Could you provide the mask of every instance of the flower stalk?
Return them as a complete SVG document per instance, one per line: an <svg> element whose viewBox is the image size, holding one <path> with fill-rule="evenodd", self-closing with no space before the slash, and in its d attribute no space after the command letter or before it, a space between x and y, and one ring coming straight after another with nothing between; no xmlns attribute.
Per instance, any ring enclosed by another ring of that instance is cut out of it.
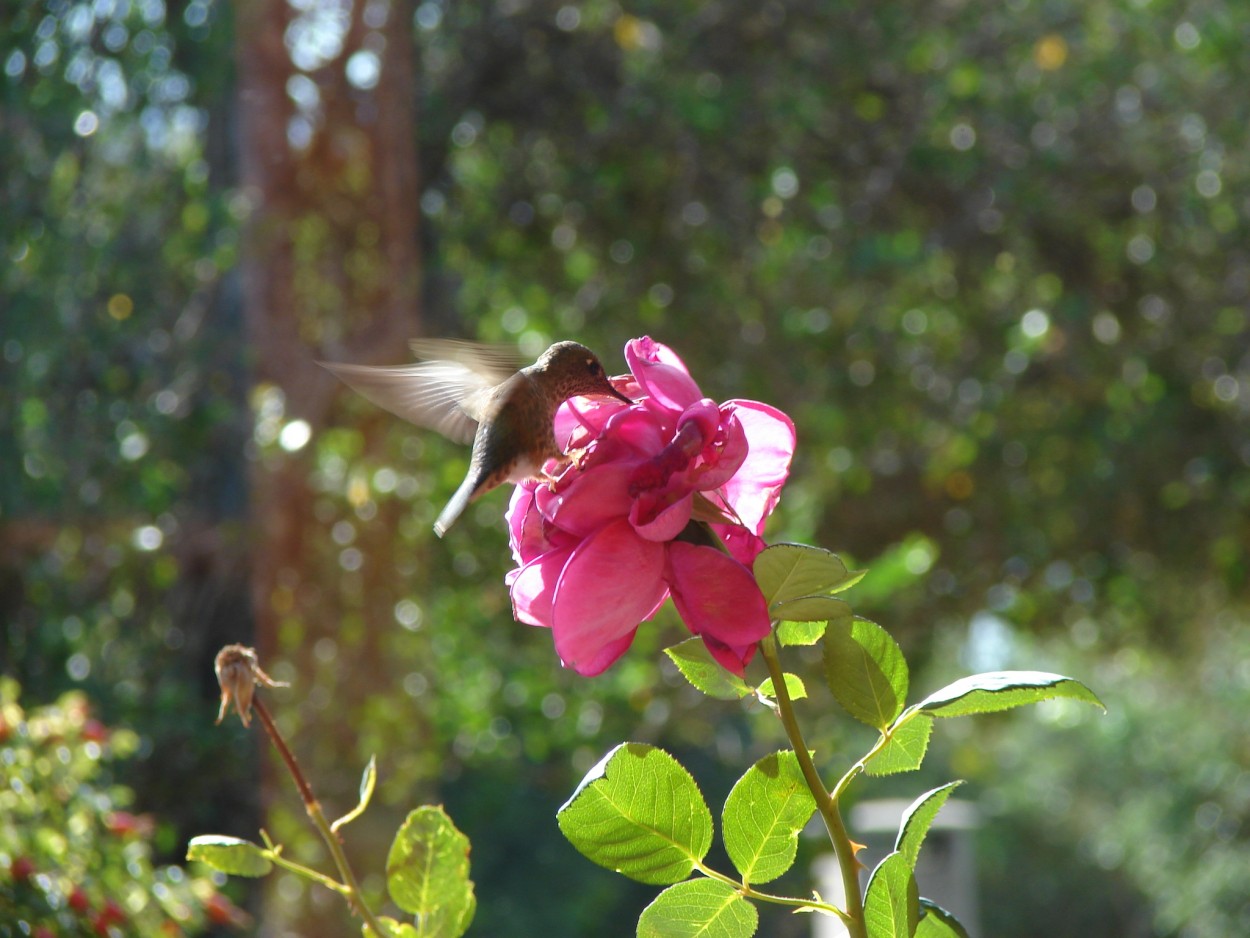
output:
<svg viewBox="0 0 1250 938"><path fill-rule="evenodd" d="M313 878L344 896L350 907L379 938L386 935L373 912L364 900L358 881L342 847L340 839L325 816L308 780L265 705L253 694L257 683L272 687L288 685L275 681L261 670L255 650L241 645L231 645L222 649L216 659L215 668L222 691L221 705L217 722L221 722L232 703L245 726L250 726L250 715L255 712L273 744L278 751L301 796L307 814L329 850L343 882L335 882L326 877L283 860L271 845L269 859L302 875L313 873Z"/></svg>
<svg viewBox="0 0 1250 938"><path fill-rule="evenodd" d="M364 900L358 881L345 853L338 835L334 832L299 765L293 753L287 745L267 709L259 699L254 699L252 705L287 767L304 803L306 812L329 850L342 879L342 888L338 890L345 898L352 909L379 938L383 938L385 934L372 911Z"/></svg>
<svg viewBox="0 0 1250 938"><path fill-rule="evenodd" d="M800 769L816 802L817 808L824 822L837 858L841 874L846 907L843 919L851 938L867 938L858 874L860 865L856 855L856 846L851 840L842 819L838 804L823 783L803 737L784 678L784 673L780 663L775 635L771 633L760 642L760 651L773 682L778 713L797 758Z"/></svg>

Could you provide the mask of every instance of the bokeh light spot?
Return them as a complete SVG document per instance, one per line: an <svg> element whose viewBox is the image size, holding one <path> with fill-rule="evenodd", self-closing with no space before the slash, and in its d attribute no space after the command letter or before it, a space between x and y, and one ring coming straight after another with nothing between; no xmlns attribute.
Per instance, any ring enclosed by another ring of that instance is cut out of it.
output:
<svg viewBox="0 0 1250 938"><path fill-rule="evenodd" d="M73 127L75 134L81 137L88 137L95 133L99 128L100 122L98 117L93 110L85 110L80 112L74 122Z"/></svg>
<svg viewBox="0 0 1250 938"><path fill-rule="evenodd" d="M976 132L969 124L961 122L955 125L951 130L949 136L951 145L957 150L962 151L966 151L972 148L976 142Z"/></svg>
<svg viewBox="0 0 1250 938"><path fill-rule="evenodd" d="M294 452L303 448L311 440L311 427L308 422L301 419L297 419L287 423L280 431L278 441L281 448L289 452Z"/></svg>
<svg viewBox="0 0 1250 938"><path fill-rule="evenodd" d="M1044 71L1053 71L1062 67L1066 61L1068 54L1068 46L1064 38L1056 34L1049 34L1037 42L1034 48L1033 56L1035 64Z"/></svg>
<svg viewBox="0 0 1250 938"><path fill-rule="evenodd" d="M112 296L107 303L107 311L110 317L118 321L122 321L128 318L132 314L134 307L134 303L130 296L120 293Z"/></svg>
<svg viewBox="0 0 1250 938"><path fill-rule="evenodd" d="M362 90L370 90L376 87L380 79L381 69L381 62L379 57L373 50L366 49L355 52L348 60L345 69L347 80L355 87Z"/></svg>
<svg viewBox="0 0 1250 938"><path fill-rule="evenodd" d="M1050 322L1049 316L1043 311L1039 309L1032 309L1025 313L1021 320L1021 332L1026 338L1034 339L1042 337L1049 330Z"/></svg>

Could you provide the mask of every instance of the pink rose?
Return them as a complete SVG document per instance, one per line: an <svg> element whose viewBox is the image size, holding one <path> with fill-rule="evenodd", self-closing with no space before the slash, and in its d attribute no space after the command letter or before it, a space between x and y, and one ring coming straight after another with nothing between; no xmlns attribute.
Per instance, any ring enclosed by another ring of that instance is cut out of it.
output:
<svg viewBox="0 0 1250 938"><path fill-rule="evenodd" d="M553 486L529 481L516 486L507 515L512 551L518 566L506 576L517 620L552 629L556 650L564 664L587 676L601 673L627 650L640 622L650 618L669 595L690 631L701 637L717 661L740 676L770 624L766 604L748 568L764 544L759 536L786 480L795 443L793 423L780 411L755 401L732 400L719 405L703 396L681 360L668 348L646 337L629 341L625 353L634 379L617 385L636 402L630 406L608 399L575 399L562 406L556 417L557 437L579 455ZM691 521L704 521L726 549L718 549Z"/></svg>

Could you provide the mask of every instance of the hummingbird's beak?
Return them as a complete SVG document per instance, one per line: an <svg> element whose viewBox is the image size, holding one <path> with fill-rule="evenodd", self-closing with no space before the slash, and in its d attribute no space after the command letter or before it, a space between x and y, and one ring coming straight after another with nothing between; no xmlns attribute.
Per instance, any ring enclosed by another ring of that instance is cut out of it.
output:
<svg viewBox="0 0 1250 938"><path fill-rule="evenodd" d="M635 402L626 396L609 383L608 389L610 394L617 399L628 405L632 405Z"/></svg>

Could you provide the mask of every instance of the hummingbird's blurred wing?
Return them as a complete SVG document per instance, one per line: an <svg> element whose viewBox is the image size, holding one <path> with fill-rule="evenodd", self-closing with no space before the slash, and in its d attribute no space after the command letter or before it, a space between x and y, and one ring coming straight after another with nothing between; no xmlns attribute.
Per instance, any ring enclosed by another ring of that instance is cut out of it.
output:
<svg viewBox="0 0 1250 938"><path fill-rule="evenodd" d="M402 366L370 366L321 362L323 366L373 403L414 424L435 430L455 442L468 443L472 441L486 401L494 384L490 377L457 361L437 360Z"/></svg>
<svg viewBox="0 0 1250 938"><path fill-rule="evenodd" d="M519 350L512 346L482 344L463 340L422 338L411 340L409 346L416 358L431 362L441 361L458 363L486 377L491 385L498 385L529 363L520 357Z"/></svg>

